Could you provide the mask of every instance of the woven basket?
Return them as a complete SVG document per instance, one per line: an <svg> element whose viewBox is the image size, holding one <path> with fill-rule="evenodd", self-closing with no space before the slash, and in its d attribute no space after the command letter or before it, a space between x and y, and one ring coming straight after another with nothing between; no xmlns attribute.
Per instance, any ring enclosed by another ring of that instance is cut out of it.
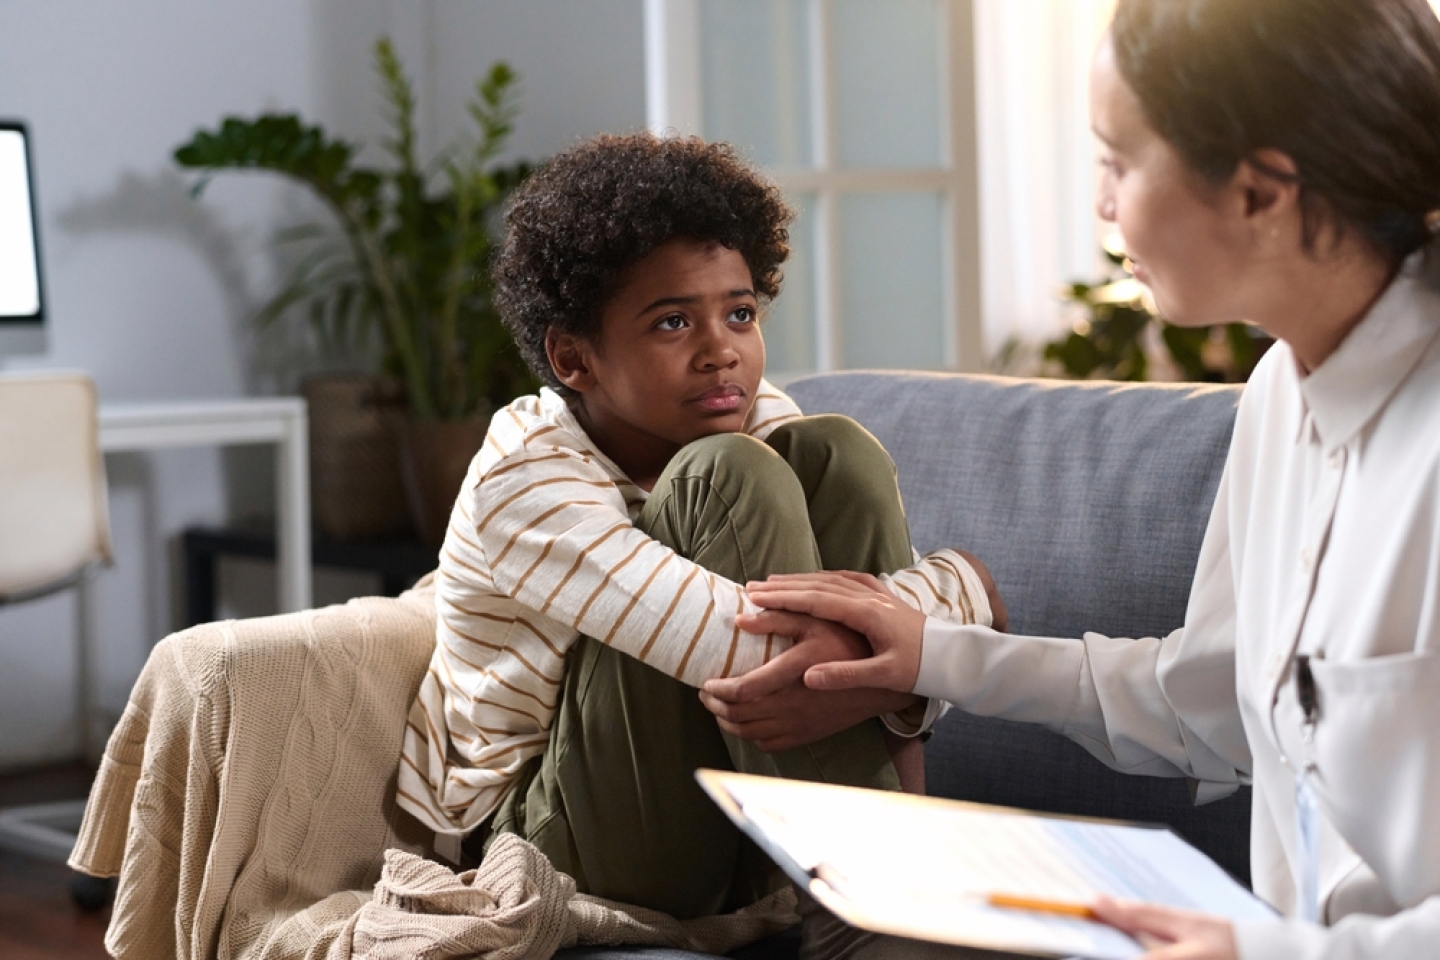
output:
<svg viewBox="0 0 1440 960"><path fill-rule="evenodd" d="M301 388L308 405L312 511L319 532L338 542L412 537L414 529L401 474L399 442L393 424L400 390L392 383L366 374L328 374L307 379Z"/></svg>
<svg viewBox="0 0 1440 960"><path fill-rule="evenodd" d="M409 496L413 520L423 543L438 549L444 540L453 507L472 460L485 440L489 419L487 410L463 421L427 421L405 420L401 429L402 473Z"/></svg>

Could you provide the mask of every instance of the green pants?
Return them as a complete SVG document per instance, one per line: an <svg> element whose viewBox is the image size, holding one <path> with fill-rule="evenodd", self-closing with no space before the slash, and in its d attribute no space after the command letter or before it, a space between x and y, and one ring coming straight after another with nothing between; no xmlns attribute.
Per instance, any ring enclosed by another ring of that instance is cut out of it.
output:
<svg viewBox="0 0 1440 960"><path fill-rule="evenodd" d="M682 919L725 912L752 902L785 882L772 863L733 826L692 779L697 766L889 789L900 786L875 719L811 745L770 755L721 731L692 688L591 638L582 637L568 653L564 681L546 752L529 764L494 816L483 842L501 831L519 834L534 844L585 893L657 909ZM717 574L741 583L773 574L833 569L891 572L911 564L911 547L892 462L877 440L848 418L822 415L785 424L763 442L734 433L704 438L683 448L662 474L637 520L639 529Z"/></svg>

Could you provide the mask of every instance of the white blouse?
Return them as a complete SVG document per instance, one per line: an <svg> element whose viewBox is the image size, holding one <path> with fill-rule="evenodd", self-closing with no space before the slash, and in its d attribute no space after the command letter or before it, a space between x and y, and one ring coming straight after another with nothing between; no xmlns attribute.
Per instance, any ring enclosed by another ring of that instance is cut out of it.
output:
<svg viewBox="0 0 1440 960"><path fill-rule="evenodd" d="M1200 556L1183 629L1161 639L1115 639L1087 633L1082 641L1008 636L985 628L927 621L917 693L947 699L968 712L1039 723L1070 736L1115 769L1134 773L1191 777L1200 802L1229 794L1242 782L1253 782L1252 870L1255 892L1292 919L1237 930L1241 957L1310 960L1440 957L1440 243L1411 258L1369 314L1320 367L1305 377L1283 342L1267 353L1243 395L1230 452ZM1316 857L1320 926L1302 922L1296 881L1305 867L1296 827L1296 772L1306 766L1320 816ZM1310 738L1297 695L1296 655L1309 655L1318 705Z"/></svg>

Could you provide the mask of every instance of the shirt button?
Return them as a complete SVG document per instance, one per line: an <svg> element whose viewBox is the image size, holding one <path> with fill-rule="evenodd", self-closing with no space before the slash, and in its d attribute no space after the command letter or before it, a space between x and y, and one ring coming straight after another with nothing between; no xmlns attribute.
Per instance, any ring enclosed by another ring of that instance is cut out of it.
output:
<svg viewBox="0 0 1440 960"><path fill-rule="evenodd" d="M1279 675L1284 663L1284 657L1278 653L1271 656L1266 665L1266 676L1270 681L1274 681Z"/></svg>
<svg viewBox="0 0 1440 960"><path fill-rule="evenodd" d="M1343 449L1337 449L1329 455L1328 460L1329 466L1333 469L1340 469L1343 465L1345 457Z"/></svg>
<svg viewBox="0 0 1440 960"><path fill-rule="evenodd" d="M1315 564L1315 551L1311 548L1307 547L1301 551L1300 558L1301 567L1304 572L1309 573L1313 571Z"/></svg>

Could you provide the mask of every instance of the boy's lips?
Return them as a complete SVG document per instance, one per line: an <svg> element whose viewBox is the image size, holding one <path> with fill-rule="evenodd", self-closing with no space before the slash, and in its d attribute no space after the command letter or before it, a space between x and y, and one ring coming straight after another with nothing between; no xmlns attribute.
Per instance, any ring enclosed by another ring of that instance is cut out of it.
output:
<svg viewBox="0 0 1440 960"><path fill-rule="evenodd" d="M739 384L723 384L708 390L694 398L694 402L706 410L714 412L730 412L739 409L743 404L745 397L745 391Z"/></svg>

